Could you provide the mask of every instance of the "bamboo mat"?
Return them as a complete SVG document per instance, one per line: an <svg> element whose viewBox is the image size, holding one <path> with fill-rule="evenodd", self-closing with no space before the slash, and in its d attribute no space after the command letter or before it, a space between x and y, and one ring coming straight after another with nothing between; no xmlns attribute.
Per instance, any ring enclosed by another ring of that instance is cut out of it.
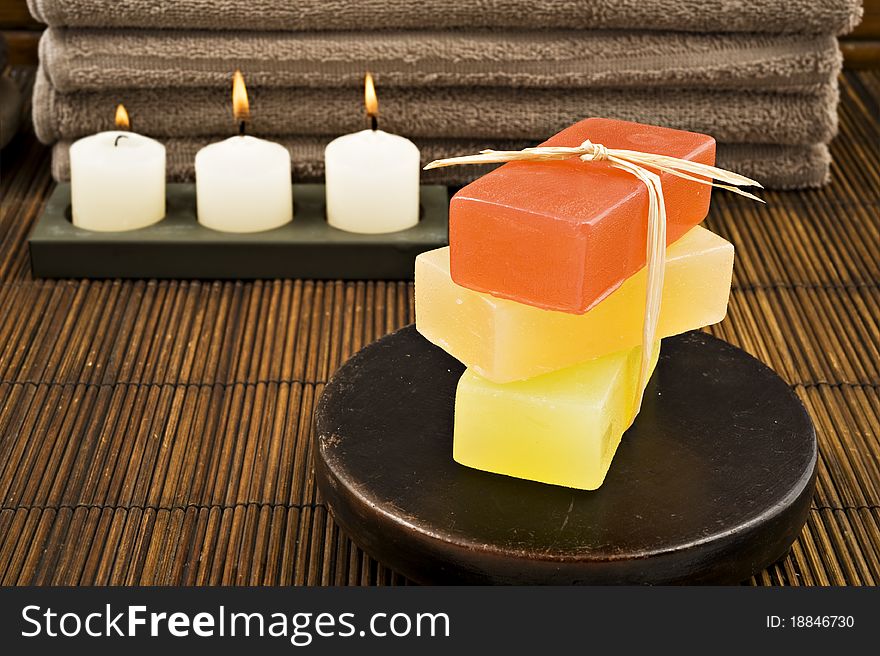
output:
<svg viewBox="0 0 880 656"><path fill-rule="evenodd" d="M48 152L25 133L3 154L0 252L0 584L300 584L379 585L408 583L404 578L367 557L338 531L315 489L310 467L312 410L330 374L361 346L413 320L412 283L280 280L247 282L37 280L30 277L25 238L51 187ZM729 317L709 331L757 356L788 380L815 420L820 443L818 490L806 529L786 558L750 581L759 585L880 584L880 224L880 162L877 120L880 72L847 73L842 82L841 133L834 145L834 183L825 189L801 193L766 193L766 208L730 195L716 194L707 226L735 243L737 260ZM30 84L32 70L15 70L23 86Z"/></svg>

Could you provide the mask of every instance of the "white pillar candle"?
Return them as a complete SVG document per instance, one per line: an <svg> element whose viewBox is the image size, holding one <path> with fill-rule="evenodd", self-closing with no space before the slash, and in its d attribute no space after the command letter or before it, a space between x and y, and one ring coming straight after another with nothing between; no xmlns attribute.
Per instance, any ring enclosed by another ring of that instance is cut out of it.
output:
<svg viewBox="0 0 880 656"><path fill-rule="evenodd" d="M358 233L385 233L403 230L415 226L419 219L419 202L420 154L418 149L410 140L377 129L378 123L378 102L372 76L368 72L365 76L365 106L373 128L342 136L332 141L325 149L326 210L328 223L335 228Z"/></svg>
<svg viewBox="0 0 880 656"><path fill-rule="evenodd" d="M233 116L238 121L241 135L202 148L196 155L195 168L198 222L206 227L223 232L246 233L272 230L293 220L293 202L290 154L279 144L244 135L245 124L250 117L249 101L243 76L238 69L233 74L232 89Z"/></svg>
<svg viewBox="0 0 880 656"><path fill-rule="evenodd" d="M279 144L248 136L237 136L202 148L196 155L195 166L198 222L206 227L225 232L244 233L270 230L290 222L293 217L293 200L291 178L291 164L289 152Z"/></svg>
<svg viewBox="0 0 880 656"><path fill-rule="evenodd" d="M73 224L84 229L107 232L134 230L156 223L165 216L165 147L157 141L132 132L122 131L106 131L77 140L70 148L71 199Z"/></svg>
<svg viewBox="0 0 880 656"><path fill-rule="evenodd" d="M408 139L379 130L366 130L339 137L327 145L325 152L326 204L327 218L330 225L346 231L360 233L385 233L403 230L415 226L419 218L419 198L420 154L418 148Z"/></svg>

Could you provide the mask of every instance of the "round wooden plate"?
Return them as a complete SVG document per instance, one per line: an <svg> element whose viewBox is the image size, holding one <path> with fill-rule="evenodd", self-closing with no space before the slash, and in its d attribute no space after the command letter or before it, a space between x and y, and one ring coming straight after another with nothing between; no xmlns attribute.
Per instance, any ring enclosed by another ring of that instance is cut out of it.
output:
<svg viewBox="0 0 880 656"><path fill-rule="evenodd" d="M415 581L438 584L465 583L545 584L739 583L783 556L806 522L815 482L817 447L812 421L788 385L771 370L741 350L701 332L693 332L664 340L659 363L647 391L641 413L622 441L603 486L595 491L581 491L481 472L452 461L454 393L464 366L408 326L365 348L339 369L324 391L316 411L315 469L319 490L341 528L370 555Z"/></svg>

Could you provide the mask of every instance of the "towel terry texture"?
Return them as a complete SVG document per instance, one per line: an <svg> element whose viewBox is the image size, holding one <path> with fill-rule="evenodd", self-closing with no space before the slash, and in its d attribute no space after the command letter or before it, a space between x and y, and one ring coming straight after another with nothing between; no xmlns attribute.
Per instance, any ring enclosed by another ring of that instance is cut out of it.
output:
<svg viewBox="0 0 880 656"><path fill-rule="evenodd" d="M248 133L277 140L291 149L295 174L300 180L314 180L323 175L323 147L332 137L365 128L362 81L365 69L374 72L379 90L381 128L415 139L426 161L490 148L521 148L538 142L588 116L602 116L712 134L718 142L718 163L777 188L813 187L828 180L828 143L836 132L840 54L835 35L850 30L861 18L861 0L677 0L362 0L187 0L28 0L33 15L49 25L40 42L40 68L34 89L33 118L38 138L53 144L53 173L62 180L69 175L68 150L71 140L113 127L114 107L122 101L131 115L133 129L167 143L171 179L191 179L196 149L238 131L231 114L230 77L235 67L244 71L252 107ZM464 167L426 173L423 180L455 184L467 182L486 169Z"/></svg>
<svg viewBox="0 0 880 656"><path fill-rule="evenodd" d="M827 147L823 144L800 146L783 146L771 144L731 144L719 143L717 150L717 165L763 181L766 187L781 189L815 187L827 183L830 158ZM321 181L324 170L323 150L331 137L277 137L276 140L289 149L292 159L294 180L301 182ZM416 145L420 147L423 164L435 159L473 153L483 148L518 149L534 145L534 142L481 140L415 139ZM192 181L194 177L194 156L198 150L208 144L225 138L220 136L184 139L163 139L167 152L167 169L170 181ZM423 182L428 184L462 185L491 170L492 166L470 166L466 167L453 167L423 172ZM60 141L53 148L53 176L58 180L69 180L69 153L70 141Z"/></svg>
<svg viewBox="0 0 880 656"><path fill-rule="evenodd" d="M836 39L830 35L693 34L669 32L591 32L565 31L447 32L441 31L365 33L353 38L350 33L241 32L227 33L187 30L72 30L49 28L40 41L40 58L46 74L58 92L157 87L211 87L228 89L231 70L242 68L249 87L360 87L365 69L372 72L380 86L395 87L432 86L467 86L615 88L694 87L703 89L748 90L801 93L818 90L839 72L841 59Z"/></svg>
<svg viewBox="0 0 880 656"><path fill-rule="evenodd" d="M512 139L541 140L587 116L602 116L711 134L722 143L761 143L772 137L771 143L792 145L828 141L836 131L837 86L832 81L815 94L743 93L707 90L628 89L612 90L582 88L520 90L512 87L384 88L380 102L382 128L412 137ZM43 75L39 75L35 87L33 111L37 134L46 144L62 138L76 138L112 127L115 104L124 103L136 130L156 138L232 134L236 131L228 89L161 88L60 94ZM271 88L251 90L251 121L248 128L253 135L338 135L366 128L363 112L363 91L358 88Z"/></svg>
<svg viewBox="0 0 880 656"><path fill-rule="evenodd" d="M458 28L481 28L648 29L696 32L748 32L837 34L849 31L858 23L862 12L860 0L605 0L357 0L114 0L27 0L34 18L53 26L99 27L192 28L223 30L283 30L287 31L419 29L429 26L439 29Z"/></svg>

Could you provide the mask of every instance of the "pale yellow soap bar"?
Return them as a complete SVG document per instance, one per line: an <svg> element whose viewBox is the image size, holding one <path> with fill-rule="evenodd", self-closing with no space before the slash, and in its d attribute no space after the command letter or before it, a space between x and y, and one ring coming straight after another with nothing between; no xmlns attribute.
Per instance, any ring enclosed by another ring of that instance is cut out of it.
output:
<svg viewBox="0 0 880 656"><path fill-rule="evenodd" d="M526 379L641 344L647 273L642 269L596 306L583 315L546 310L495 297L459 286L452 281L449 270L449 248L442 248L418 255L415 269L416 327L425 338L443 349L480 375L499 383ZM719 322L726 315L734 257L733 245L702 227L694 227L668 248L662 307L657 336L661 338Z"/></svg>
<svg viewBox="0 0 880 656"><path fill-rule="evenodd" d="M453 458L460 464L490 472L573 488L593 490L602 484L623 434L630 424L636 400L641 347L636 347L528 380L502 384L494 383L480 376L471 369L466 370L457 387L455 403ZM655 368L659 352L659 342L655 348L651 369Z"/></svg>

